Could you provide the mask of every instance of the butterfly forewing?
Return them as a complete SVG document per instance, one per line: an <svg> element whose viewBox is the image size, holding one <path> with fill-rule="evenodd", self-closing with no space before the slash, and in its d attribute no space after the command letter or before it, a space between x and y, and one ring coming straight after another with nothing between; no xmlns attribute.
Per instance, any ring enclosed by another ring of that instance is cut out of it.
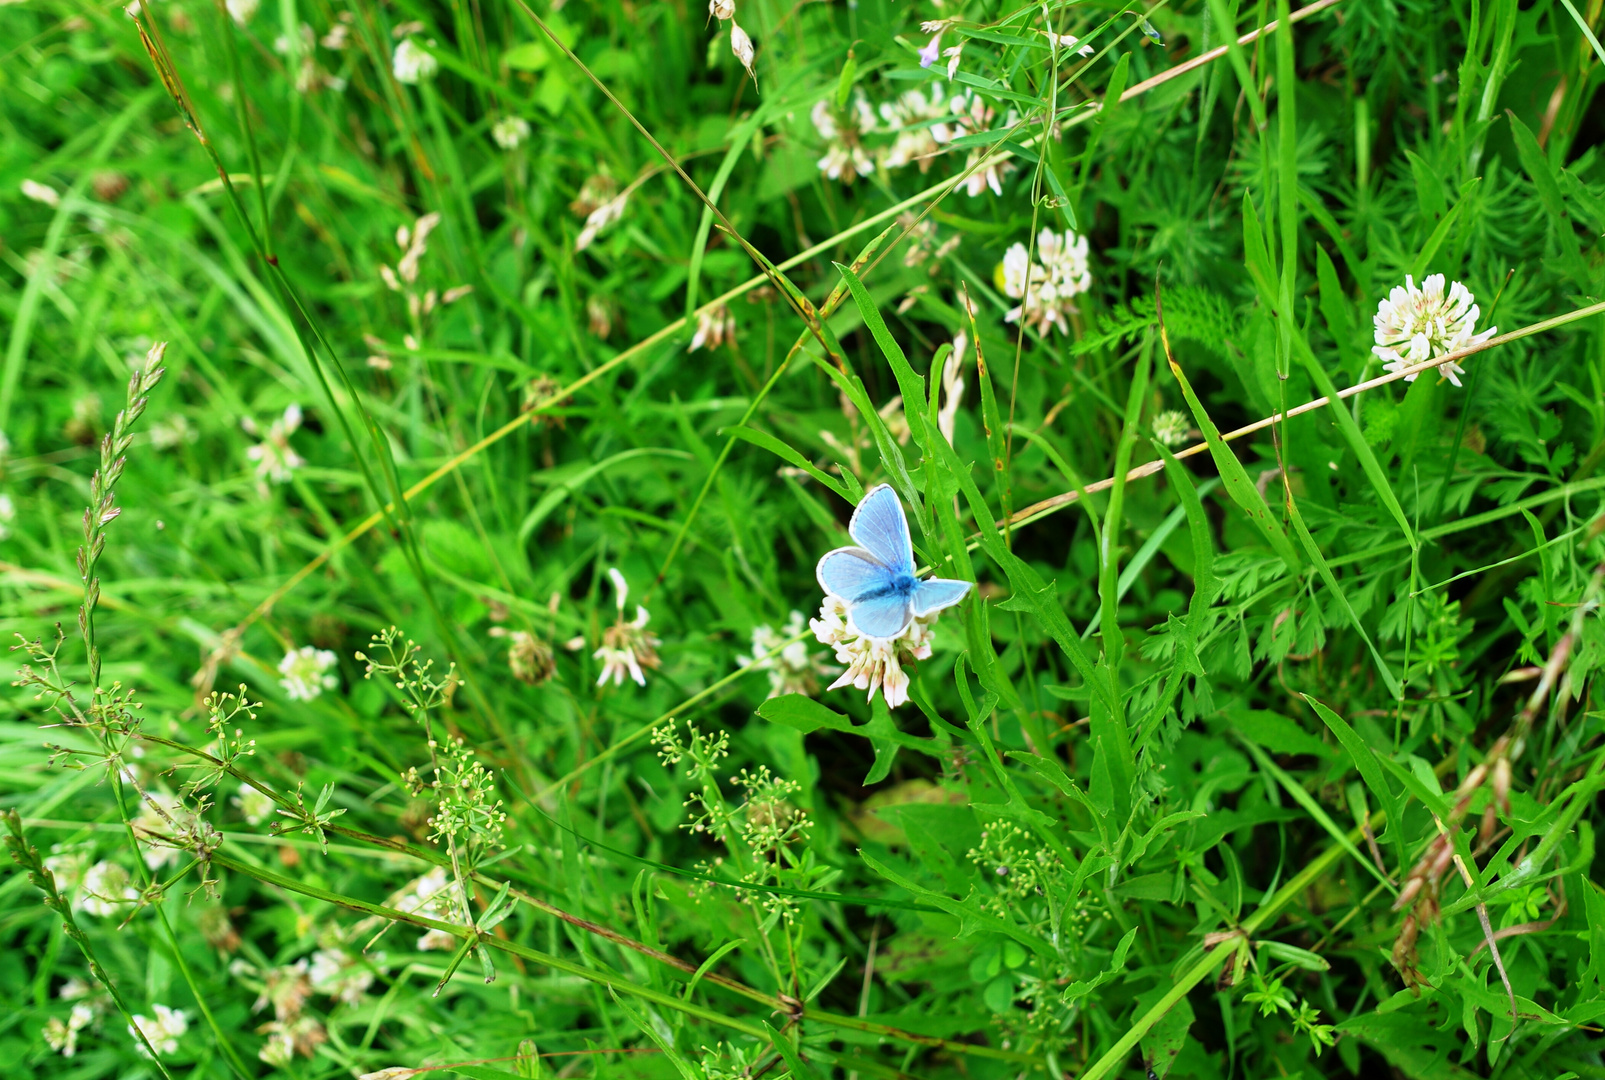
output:
<svg viewBox="0 0 1605 1080"><path fill-rule="evenodd" d="M817 580L824 591L851 603L868 594L884 590L890 576L888 568L863 548L847 547L833 550L821 558L816 569Z"/></svg>
<svg viewBox="0 0 1605 1080"><path fill-rule="evenodd" d="M882 484L864 494L850 521L849 532L853 539L888 568L895 575L912 575L914 567L910 532L899 497L889 485Z"/></svg>

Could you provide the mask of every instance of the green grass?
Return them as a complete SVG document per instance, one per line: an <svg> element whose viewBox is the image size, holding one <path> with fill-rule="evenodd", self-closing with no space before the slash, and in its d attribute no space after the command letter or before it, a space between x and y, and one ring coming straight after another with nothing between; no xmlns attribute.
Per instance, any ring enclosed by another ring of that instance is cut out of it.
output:
<svg viewBox="0 0 1605 1080"><path fill-rule="evenodd" d="M757 83L731 53L731 24L684 3L269 4L247 14L189 0L154 0L142 14L43 0L0 8L0 433L0 602L21 671L0 728L0 794L13 864L0 879L0 1050L6 1077L355 1077L397 1067L465 1077L727 1080L1604 1076L1605 902L1593 860L1605 745L1592 677L1604 666L1605 426L1599 4L1378 0L1042 5L737 2ZM977 588L904 642L891 696L840 688L814 563L847 539L852 504L883 482L904 502L919 565ZM1467 287L1480 309L1458 379L1389 377L1372 324L1390 290L1435 273Z"/></svg>

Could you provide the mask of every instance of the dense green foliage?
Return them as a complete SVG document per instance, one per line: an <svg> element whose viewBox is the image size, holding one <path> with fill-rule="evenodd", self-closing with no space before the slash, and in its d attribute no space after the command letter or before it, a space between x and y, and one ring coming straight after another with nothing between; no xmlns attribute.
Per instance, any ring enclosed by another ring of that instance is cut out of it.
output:
<svg viewBox="0 0 1605 1080"><path fill-rule="evenodd" d="M1592 678L1603 666L1605 319L1599 301L1605 219L1599 0L1327 0L1291 23L1285 0L1002 4L973 0L699 4L662 2L152 2L138 24L122 7L39 0L0 7L0 312L0 599L24 669L0 727L0 789L14 862L0 879L0 1070L8 1077L338 1077L442 1065L441 1076L738 1079L1605 1075L1605 902L1593 860L1605 741ZM812 575L865 490L886 482L907 506L918 562L977 588L891 647L850 637ZM1378 304L1439 273L1475 295L1430 326L1394 296L1407 360L1470 344L1454 382L1430 369L1228 440L1217 435L1389 372L1372 347ZM1205 63L1176 68L1282 14L1280 27ZM855 689L816 632L867 669Z"/></svg>

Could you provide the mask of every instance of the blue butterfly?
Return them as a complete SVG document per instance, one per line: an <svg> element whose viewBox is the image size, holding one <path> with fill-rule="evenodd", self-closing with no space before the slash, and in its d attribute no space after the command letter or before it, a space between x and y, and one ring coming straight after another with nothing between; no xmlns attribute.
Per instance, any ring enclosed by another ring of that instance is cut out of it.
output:
<svg viewBox="0 0 1605 1080"><path fill-rule="evenodd" d="M843 547L827 552L817 564L816 577L822 589L846 602L853 627L868 638L891 639L901 633L915 617L926 616L960 602L972 587L970 582L940 578L916 579L910 531L898 495L889 485L881 484L864 495L850 520L849 535L861 546Z"/></svg>

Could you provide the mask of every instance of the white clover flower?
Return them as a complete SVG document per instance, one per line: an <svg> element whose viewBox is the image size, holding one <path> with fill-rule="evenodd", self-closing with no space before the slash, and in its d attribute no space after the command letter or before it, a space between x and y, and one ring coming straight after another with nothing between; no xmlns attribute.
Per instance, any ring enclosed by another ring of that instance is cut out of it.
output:
<svg viewBox="0 0 1605 1080"><path fill-rule="evenodd" d="M460 915L461 905L454 900L454 884L448 877L444 868L437 866L414 880L388 899L387 905L403 912L419 914L443 922L461 924L466 921ZM418 951L454 951L460 943L457 937L443 930L429 929L417 942Z"/></svg>
<svg viewBox="0 0 1605 1080"><path fill-rule="evenodd" d="M625 191L598 206L589 213L575 243L575 251L582 251L589 247L603 230L621 218L627 204L629 193Z"/></svg>
<svg viewBox="0 0 1605 1080"><path fill-rule="evenodd" d="M1474 325L1480 313L1472 295L1458 280L1452 283L1446 296L1444 290L1445 274L1434 274L1425 278L1418 288L1408 274L1404 286L1395 286L1387 297L1380 302L1374 320L1374 354L1385 361L1384 369L1392 372L1484 342L1497 333L1497 326L1476 334ZM1438 366L1438 371L1456 387L1461 387L1459 376L1466 372L1457 362L1451 361ZM1405 375L1406 381L1413 382L1421 372Z"/></svg>
<svg viewBox="0 0 1605 1080"><path fill-rule="evenodd" d="M271 797L248 784L242 784L237 795L231 799L232 804L239 809L245 821L252 826L259 826L264 822L271 819L276 805Z"/></svg>
<svg viewBox="0 0 1605 1080"><path fill-rule="evenodd" d="M847 665L847 670L826 689L835 689L849 685L868 692L868 699L872 701L878 689L882 692L889 707L898 707L908 701L909 676L902 669L902 663L929 658L933 633L928 626L936 616L915 619L894 639L879 639L862 636L852 624L846 602L833 595L827 595L821 605L819 618L810 621L810 627L819 641L834 648L837 661Z"/></svg>
<svg viewBox="0 0 1605 1080"><path fill-rule="evenodd" d="M68 1019L64 1022L58 1017L53 1017L48 1021L43 1033L48 1045L64 1057L72 1057L76 1054L78 1033L94 1021L95 1015L91 1005L80 1001L72 1007Z"/></svg>
<svg viewBox="0 0 1605 1080"><path fill-rule="evenodd" d="M53 208L60 206L61 196L54 188L30 179L24 179L20 185L21 193L27 198Z"/></svg>
<svg viewBox="0 0 1605 1080"><path fill-rule="evenodd" d="M727 341L734 344L736 328L733 316L725 305L721 304L709 309L701 310L697 313L697 329L688 347L688 352L693 352L703 348L713 349Z"/></svg>
<svg viewBox="0 0 1605 1080"><path fill-rule="evenodd" d="M185 1012L160 1004L153 1004L153 1011L157 1014L153 1020L141 1014L133 1014L134 1023L128 1027L130 1037L134 1038L141 1053L146 1053L143 1043L139 1043L135 1026L159 1056L167 1056L177 1053L179 1046L179 1038L188 1030L188 1021Z"/></svg>
<svg viewBox="0 0 1605 1080"><path fill-rule="evenodd" d="M288 482L293 471L306 463L290 446L289 436L301 426L302 410L298 404L290 404L281 417L273 421L263 441L247 450L248 459L256 463L256 475L259 483L271 482L281 484ZM260 428L252 418L242 418L241 426L249 434L258 434Z"/></svg>
<svg viewBox="0 0 1605 1080"><path fill-rule="evenodd" d="M316 649L313 645L289 650L278 666L281 677L281 685L290 701L309 701L319 696L323 691L336 689L339 685L339 676L331 671L337 663L337 657L332 651Z"/></svg>
<svg viewBox="0 0 1605 1080"><path fill-rule="evenodd" d="M417 44L410 38L406 38L393 51L393 72L396 79L402 83L414 85L432 78L437 73L439 64L436 58Z"/></svg>
<svg viewBox="0 0 1605 1080"><path fill-rule="evenodd" d="M885 154L884 163L890 169L917 162L922 172L928 170L941 145L950 141L955 135L943 89L939 83L931 83L928 95L918 90L905 91L892 102L883 103L879 109L881 118L888 130L896 133L895 141Z"/></svg>
<svg viewBox="0 0 1605 1080"><path fill-rule="evenodd" d="M752 667L767 672L771 688L768 697L773 698L788 694L816 695L819 687L818 677L836 672L810 651L805 640L793 641L776 655L769 656L784 640L799 636L804 630L804 618L801 612L793 610L783 631L778 633L766 623L752 630Z"/></svg>
<svg viewBox="0 0 1605 1080"><path fill-rule="evenodd" d="M731 46L732 52L745 69L750 77L756 82L756 77L753 67L755 52L753 43L749 35L731 18Z"/></svg>
<svg viewBox="0 0 1605 1080"><path fill-rule="evenodd" d="M1152 424L1153 435L1156 440L1168 447L1174 447L1186 441L1191 430L1191 419L1184 413L1178 410L1167 410L1156 416Z"/></svg>
<svg viewBox="0 0 1605 1080"><path fill-rule="evenodd" d="M811 120L820 136L827 141L826 154L817 161L818 169L829 178L850 185L860 176L868 176L875 171L875 160L861 143L861 136L875 128L875 116L862 94L855 96L850 113L839 122L828 101L820 100L811 111Z"/></svg>
<svg viewBox="0 0 1605 1080"><path fill-rule="evenodd" d="M113 862L98 862L85 873L83 888L74 907L102 918L116 914L123 909L123 905L139 900L139 890L134 887L127 871Z"/></svg>
<svg viewBox="0 0 1605 1080"><path fill-rule="evenodd" d="M1024 243L1014 243L1006 253L997 275L999 286L1006 295L1022 302L1005 315L1006 322L1023 322L1044 335L1055 325L1063 332L1068 333L1067 314L1074 311L1073 297L1088 290L1091 283L1087 239L1072 232L1061 234L1044 228L1038 237L1037 252L1040 261L1032 261Z"/></svg>
<svg viewBox="0 0 1605 1080"><path fill-rule="evenodd" d="M259 8L260 0L226 0L226 8L229 15L238 26L245 27L251 20Z"/></svg>
<svg viewBox="0 0 1605 1080"><path fill-rule="evenodd" d="M517 115L499 119L491 128L492 138L501 149L508 151L514 150L529 137L531 129L527 121Z"/></svg>
<svg viewBox="0 0 1605 1080"><path fill-rule="evenodd" d="M621 572L611 567L608 574L616 593L617 613L615 624L604 631L602 645L593 654L593 658L602 661L603 667L595 685L601 686L611 679L615 686L621 686L626 676L642 687L646 684L643 668L657 669L661 663L655 651L660 639L645 630L650 616L644 607L637 605L635 619L628 622L623 618L629 588Z"/></svg>
<svg viewBox="0 0 1605 1080"><path fill-rule="evenodd" d="M362 996L375 980L372 970L342 949L321 949L312 955L308 976L311 986L315 991L335 997L354 1007L360 1004Z"/></svg>

